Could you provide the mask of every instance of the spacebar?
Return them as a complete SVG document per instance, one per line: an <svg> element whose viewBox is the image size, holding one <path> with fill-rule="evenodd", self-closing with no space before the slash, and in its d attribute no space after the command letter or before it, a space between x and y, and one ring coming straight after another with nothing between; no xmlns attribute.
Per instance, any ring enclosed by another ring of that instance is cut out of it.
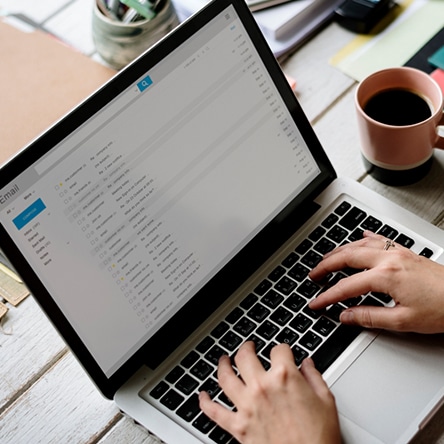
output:
<svg viewBox="0 0 444 444"><path fill-rule="evenodd" d="M340 325L336 331L328 339L312 356L314 362L316 367L320 373L325 372L328 368L361 332L364 328L357 326Z"/></svg>

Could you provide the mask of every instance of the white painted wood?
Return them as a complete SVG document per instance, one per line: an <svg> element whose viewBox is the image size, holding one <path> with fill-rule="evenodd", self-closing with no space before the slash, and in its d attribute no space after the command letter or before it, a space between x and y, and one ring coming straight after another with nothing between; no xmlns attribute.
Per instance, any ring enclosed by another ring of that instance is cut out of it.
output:
<svg viewBox="0 0 444 444"><path fill-rule="evenodd" d="M29 297L16 307L9 306L9 310L3 323L3 330L11 334L0 333L0 414L6 404L29 385L31 381L39 377L42 371L52 364L57 357L62 355L67 349L64 343L32 297Z"/></svg>
<svg viewBox="0 0 444 444"><path fill-rule="evenodd" d="M444 228L444 151L435 150L434 157L434 163L430 172L427 177L416 183L408 186L398 187L392 187L386 186L373 179L371 176L367 176L363 182L367 186L375 190L426 220Z"/></svg>
<svg viewBox="0 0 444 444"><path fill-rule="evenodd" d="M143 428L137 425L135 425L133 421L125 417L123 417L97 444L119 444L123 443L128 444L158 444L162 442L160 439L150 434Z"/></svg>
<svg viewBox="0 0 444 444"><path fill-rule="evenodd" d="M120 413L114 403L102 397L70 352L63 357L50 369L26 392L7 410L0 417L0 440L1 444L34 443L76 443L89 442L100 436L121 417Z"/></svg>

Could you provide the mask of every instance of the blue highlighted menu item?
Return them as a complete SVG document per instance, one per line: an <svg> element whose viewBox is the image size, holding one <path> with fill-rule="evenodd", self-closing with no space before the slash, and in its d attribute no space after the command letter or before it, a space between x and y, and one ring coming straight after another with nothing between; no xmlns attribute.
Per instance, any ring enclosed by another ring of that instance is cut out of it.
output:
<svg viewBox="0 0 444 444"><path fill-rule="evenodd" d="M22 229L25 226L30 222L43 211L47 208L46 207L42 200L39 198L16 217L13 220L14 225L16 226L18 230Z"/></svg>
<svg viewBox="0 0 444 444"><path fill-rule="evenodd" d="M151 86L153 82L149 75L145 77L145 78L137 83L137 86L140 92L142 92L150 86Z"/></svg>

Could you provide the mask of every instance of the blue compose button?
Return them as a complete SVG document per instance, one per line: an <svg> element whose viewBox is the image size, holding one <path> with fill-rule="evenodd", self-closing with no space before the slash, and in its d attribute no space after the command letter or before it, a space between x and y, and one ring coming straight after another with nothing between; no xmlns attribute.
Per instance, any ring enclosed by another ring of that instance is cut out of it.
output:
<svg viewBox="0 0 444 444"><path fill-rule="evenodd" d="M14 225L16 226L18 230L22 229L25 226L35 218L39 214L46 209L46 207L42 200L39 198L16 217L13 220Z"/></svg>
<svg viewBox="0 0 444 444"><path fill-rule="evenodd" d="M149 75L145 77L145 78L137 83L137 86L140 92L142 92L150 86L151 86L153 82Z"/></svg>

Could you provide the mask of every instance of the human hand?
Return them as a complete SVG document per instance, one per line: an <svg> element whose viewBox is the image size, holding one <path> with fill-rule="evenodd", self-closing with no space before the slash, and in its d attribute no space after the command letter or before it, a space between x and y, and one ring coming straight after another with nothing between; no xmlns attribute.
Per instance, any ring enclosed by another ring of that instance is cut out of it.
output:
<svg viewBox="0 0 444 444"><path fill-rule="evenodd" d="M200 407L204 413L243 444L259 444L334 443L340 443L340 436L338 418L334 398L320 374L315 368L312 359L303 360L300 372L295 363L290 347L286 344L277 345L271 351L271 369L266 371L256 355L254 342L245 342L234 358L241 377L236 376L228 356L224 356L219 360L218 377L220 386L236 407L236 411L232 411L213 401L205 391L200 393Z"/></svg>
<svg viewBox="0 0 444 444"><path fill-rule="evenodd" d="M409 331L421 333L444 333L444 267L399 245L384 251L384 246L387 239L379 235L366 231L363 239L340 247L325 255L323 260L309 273L312 280L320 280L329 273L348 267L365 270L346 278L342 279L335 285L325 291L309 304L312 309L317 310L338 302L372 291L389 294L395 302L394 307L380 307L360 306L349 308L341 313L340 321L345 324L356 324L370 328L379 328L400 331Z"/></svg>

